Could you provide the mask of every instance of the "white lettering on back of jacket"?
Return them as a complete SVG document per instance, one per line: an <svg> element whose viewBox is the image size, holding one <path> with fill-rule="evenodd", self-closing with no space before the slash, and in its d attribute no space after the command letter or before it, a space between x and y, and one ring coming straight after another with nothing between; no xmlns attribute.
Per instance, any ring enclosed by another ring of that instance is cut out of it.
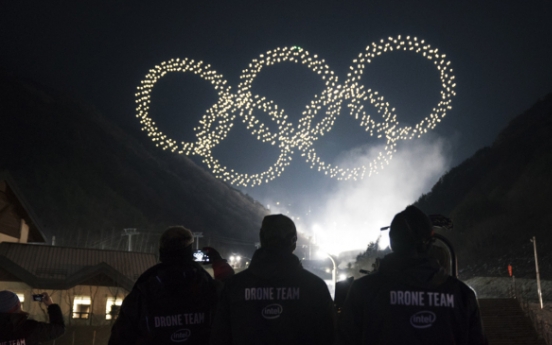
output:
<svg viewBox="0 0 552 345"><path fill-rule="evenodd" d="M390 305L418 306L427 307L425 306L436 307L445 307L454 308L455 302L454 294L435 292L413 291L390 291Z"/></svg>
<svg viewBox="0 0 552 345"><path fill-rule="evenodd" d="M280 300L278 301L287 300L300 300L300 287L277 287L279 288L271 287L253 287L251 288L245 288L245 301L254 300Z"/></svg>
<svg viewBox="0 0 552 345"><path fill-rule="evenodd" d="M23 339L11 340L0 342L0 345L26 345L26 341L23 337Z"/></svg>
<svg viewBox="0 0 552 345"><path fill-rule="evenodd" d="M185 314L179 314L167 316L154 316L154 324L156 328L163 327L167 327L189 325L200 324L205 323L205 313L189 313Z"/></svg>

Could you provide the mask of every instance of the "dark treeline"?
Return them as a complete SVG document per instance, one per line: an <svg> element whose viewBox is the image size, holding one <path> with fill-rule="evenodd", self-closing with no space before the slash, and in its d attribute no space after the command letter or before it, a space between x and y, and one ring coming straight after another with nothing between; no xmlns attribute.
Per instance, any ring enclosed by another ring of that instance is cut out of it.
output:
<svg viewBox="0 0 552 345"><path fill-rule="evenodd" d="M535 268L533 252L532 235L537 237L541 275L546 278L552 278L552 199L552 114L552 93L523 113L513 119L499 135L491 147L482 148L470 158L444 175L428 194L422 195L415 204L428 213L440 213L448 216L454 221L454 230L442 233L452 240L459 252L460 271L462 276L466 278L475 275L488 275L507 276L506 266L511 262L518 277L535 278Z"/></svg>

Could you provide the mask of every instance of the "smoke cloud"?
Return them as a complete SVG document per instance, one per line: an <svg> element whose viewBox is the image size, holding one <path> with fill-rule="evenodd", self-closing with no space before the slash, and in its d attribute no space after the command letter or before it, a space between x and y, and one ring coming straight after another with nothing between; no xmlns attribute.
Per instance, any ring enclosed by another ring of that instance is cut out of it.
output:
<svg viewBox="0 0 552 345"><path fill-rule="evenodd" d="M389 226L394 215L417 200L424 192L428 192L449 167L451 161L447 158L448 144L444 139L427 135L423 138L400 143L394 157L387 166L376 175L353 183L345 182L339 184L337 189L320 198L326 201L320 214L310 219L316 219L316 223L304 225L304 230L309 227L316 241L322 250L335 255L345 251L364 250L369 242L375 242L380 238L380 247L388 247L388 231L380 231L380 227ZM357 166L361 164L368 165L382 148L376 147L371 149L365 148L357 148L345 154L339 162L339 166Z"/></svg>

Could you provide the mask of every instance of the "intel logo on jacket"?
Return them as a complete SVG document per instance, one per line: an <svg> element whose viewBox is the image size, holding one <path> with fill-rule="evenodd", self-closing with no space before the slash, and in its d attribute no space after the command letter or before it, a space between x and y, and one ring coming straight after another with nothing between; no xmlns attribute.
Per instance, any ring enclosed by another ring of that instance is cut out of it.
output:
<svg viewBox="0 0 552 345"><path fill-rule="evenodd" d="M267 306L262 310L262 316L266 319L274 319L279 318L283 311L283 307L279 304L272 304Z"/></svg>

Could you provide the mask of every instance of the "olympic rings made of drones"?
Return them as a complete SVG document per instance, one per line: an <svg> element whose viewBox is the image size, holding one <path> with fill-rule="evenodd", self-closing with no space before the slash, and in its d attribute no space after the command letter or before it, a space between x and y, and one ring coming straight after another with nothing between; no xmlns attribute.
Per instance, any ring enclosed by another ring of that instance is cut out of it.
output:
<svg viewBox="0 0 552 345"><path fill-rule="evenodd" d="M399 36L373 43L355 58L343 84L338 84L338 78L323 60L299 47L279 48L269 51L253 60L241 74L237 92L233 93L222 76L201 61L190 59L172 59L162 63L149 71L136 92L137 114L143 129L160 148L188 155L199 155L216 177L238 186L256 186L270 181L279 176L290 163L294 148L298 149L312 167L340 180L362 179L368 170L369 177L387 164L396 150L397 141L419 137L435 127L451 108L451 100L455 93L455 78L445 55L416 37L403 37ZM422 55L436 65L441 83L440 100L431 113L413 127L400 127L395 112L379 93L359 84L366 65L379 56L391 51L409 51ZM213 85L218 94L218 102L208 109L194 129L197 138L196 142L177 142L163 133L149 116L151 93L157 81L169 72L192 72ZM263 68L282 62L300 63L319 75L325 83L325 90L307 105L297 127L292 127L284 110L272 101L252 93L252 83ZM344 168L323 162L313 147L314 141L330 131L344 103L351 114L371 136L385 137L386 143L384 151L379 153L367 167ZM281 150L277 161L264 172L248 175L223 166L212 155L212 149L224 140L233 126L237 114L252 135L262 142L276 145ZM254 114L257 110L264 112L278 125L278 132L271 132L266 124L258 120ZM378 122L364 109L363 102L371 103L381 115L383 121ZM315 116L325 108L325 115L314 124Z"/></svg>

